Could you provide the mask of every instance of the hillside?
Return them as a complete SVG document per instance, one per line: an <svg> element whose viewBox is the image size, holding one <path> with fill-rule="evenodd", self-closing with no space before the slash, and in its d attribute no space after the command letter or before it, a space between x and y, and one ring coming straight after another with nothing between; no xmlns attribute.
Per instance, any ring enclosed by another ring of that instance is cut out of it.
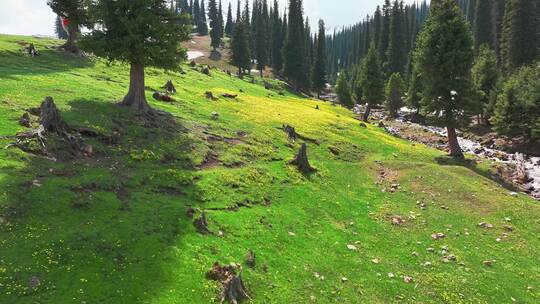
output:
<svg viewBox="0 0 540 304"><path fill-rule="evenodd" d="M282 84L273 82L276 89L266 90L263 85L232 77L213 69L209 77L185 64L183 73L147 69L147 95L152 107L171 113L175 119L159 121L160 127L143 126L141 117L115 105L127 91L129 71L124 65L67 56L50 48L58 41L16 36L0 36L0 138L2 148L14 140L6 137L27 130L17 122L26 109L38 106L46 96L52 96L68 124L97 130L102 136L84 138L94 151L84 156L72 157L59 154L57 162L13 148L0 149L0 303L219 303L220 284L205 277L215 262L243 264L242 278L254 303L540 303L540 205L523 194L511 195L510 191L489 178L489 162L475 161L456 162L437 150L392 137L374 125L361 126L350 111L319 101L303 98L279 89ZM280 128L284 123L294 126L298 133L315 140L307 142L309 159L317 172L304 177L289 163L305 140L290 141ZM159 88L170 78L176 84L175 104L153 101L151 88ZM195 219L205 210L211 234L199 234L186 210L196 209ZM21 54L21 43L33 42L42 54L34 59ZM257 255L253 269L245 262L249 249ZM220 97L224 93L239 94L235 99ZM218 98L213 101L204 96L209 90Z"/></svg>

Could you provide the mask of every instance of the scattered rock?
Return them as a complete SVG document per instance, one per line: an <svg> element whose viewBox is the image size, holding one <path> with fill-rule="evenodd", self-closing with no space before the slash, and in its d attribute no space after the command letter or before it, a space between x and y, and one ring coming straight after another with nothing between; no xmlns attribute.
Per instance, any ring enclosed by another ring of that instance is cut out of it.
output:
<svg viewBox="0 0 540 304"><path fill-rule="evenodd" d="M494 227L492 224L486 222L482 222L477 225L481 228L483 228L490 229Z"/></svg>
<svg viewBox="0 0 540 304"><path fill-rule="evenodd" d="M391 221L392 225L396 225L397 226L403 224L404 222L403 218L400 216L393 216L391 219Z"/></svg>
<svg viewBox="0 0 540 304"><path fill-rule="evenodd" d="M358 249L355 245L349 244L348 243L347 247L349 250L353 250L354 251L358 250Z"/></svg>
<svg viewBox="0 0 540 304"><path fill-rule="evenodd" d="M290 232L289 230L288 235L291 236L295 236L297 235L293 232Z"/></svg>
<svg viewBox="0 0 540 304"><path fill-rule="evenodd" d="M379 264L380 262L380 260L376 258L374 259L372 259L371 262L375 264Z"/></svg>
<svg viewBox="0 0 540 304"><path fill-rule="evenodd" d="M348 278L344 277L341 277L341 282L344 283L348 281Z"/></svg>
<svg viewBox="0 0 540 304"><path fill-rule="evenodd" d="M446 236L444 233L435 233L431 235L432 239L437 240L447 237Z"/></svg>
<svg viewBox="0 0 540 304"><path fill-rule="evenodd" d="M432 265L432 263L428 261L424 263L424 267L431 267Z"/></svg>
<svg viewBox="0 0 540 304"><path fill-rule="evenodd" d="M378 123L378 127L383 128L385 128L386 127L383 121L381 121Z"/></svg>
<svg viewBox="0 0 540 304"><path fill-rule="evenodd" d="M405 283L411 283L413 282L413 278L410 276L404 276L403 279Z"/></svg>
<svg viewBox="0 0 540 304"><path fill-rule="evenodd" d="M483 264L486 266L490 267L492 266L494 261L490 260L487 260L483 261Z"/></svg>
<svg viewBox="0 0 540 304"><path fill-rule="evenodd" d="M396 276L392 273L388 273L387 276L388 274L388 278L393 278Z"/></svg>

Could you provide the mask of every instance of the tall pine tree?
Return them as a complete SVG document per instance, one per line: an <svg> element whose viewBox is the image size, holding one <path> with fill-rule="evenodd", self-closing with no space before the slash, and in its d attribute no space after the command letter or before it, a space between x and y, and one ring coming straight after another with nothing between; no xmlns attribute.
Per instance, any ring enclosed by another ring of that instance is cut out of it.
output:
<svg viewBox="0 0 540 304"><path fill-rule="evenodd" d="M312 75L313 89L317 92L317 96L320 97L320 92L324 89L327 82L326 73L327 50L326 49L326 40L325 25L323 20L319 20L319 27L317 39L316 44L316 52L314 66Z"/></svg>
<svg viewBox="0 0 540 304"><path fill-rule="evenodd" d="M177 16L168 6L166 1L146 0L133 1L129 0L93 0L92 13L100 27L95 27L82 38L81 45L84 49L100 57L104 57L110 61L120 61L130 64L130 80L129 91L120 104L142 112L152 112L147 102L145 94L145 67L157 67L167 69L176 69L186 58L186 51L180 47L180 42L189 39L189 18L185 15ZM148 7L152 7L151 11Z"/></svg>
<svg viewBox="0 0 540 304"><path fill-rule="evenodd" d="M540 45L540 39L539 35L540 28L539 5L537 1L525 0L507 0L503 24L502 35L502 49L501 49L504 72L510 73L519 67L530 63L534 60L538 58Z"/></svg>
<svg viewBox="0 0 540 304"><path fill-rule="evenodd" d="M305 80L305 60L306 52L305 48L304 31L303 15L302 0L289 0L289 11L287 27L287 36L284 48L284 74L289 79L296 89L300 89L301 85Z"/></svg>
<svg viewBox="0 0 540 304"><path fill-rule="evenodd" d="M377 52L373 44L372 44L365 58L364 58L359 77L359 84L361 88L363 96L363 99L367 104L365 112L363 116L363 121L367 122L369 118L370 113L373 106L378 105L384 100L384 85L383 74L381 68L381 63Z"/></svg>
<svg viewBox="0 0 540 304"><path fill-rule="evenodd" d="M486 44L493 49L495 46L495 41L493 35L493 3L492 5L493 0L477 0L476 5L474 21L474 33L475 49L478 51L481 45Z"/></svg>
<svg viewBox="0 0 540 304"><path fill-rule="evenodd" d="M228 8L227 18L225 28L225 35L228 37L232 37L233 32L234 28L234 24L232 14L232 8L231 3L229 3Z"/></svg>
<svg viewBox="0 0 540 304"><path fill-rule="evenodd" d="M242 18L236 21L235 27L231 43L232 55L232 64L238 67L238 75L242 79L244 70L251 70L251 63L249 41L249 37L247 33L246 24Z"/></svg>
<svg viewBox="0 0 540 304"><path fill-rule="evenodd" d="M216 0L209 0L208 5L209 6L208 15L210 21L210 25L211 47L212 45L214 52L221 44L221 38L222 40L220 25L220 19L218 15L219 13L216 2Z"/></svg>
<svg viewBox="0 0 540 304"><path fill-rule="evenodd" d="M88 2L83 0L49 0L47 3L56 14L66 19L68 24L67 29L68 38L65 44L61 46L66 52L79 53L79 49L76 42L79 34L80 29L79 28L84 25L88 25L89 21L88 6Z"/></svg>
<svg viewBox="0 0 540 304"><path fill-rule="evenodd" d="M473 49L473 40L470 28L455 0L437 0L432 2L429 16L419 37L418 45L415 54L415 66L422 75L422 105L427 113L439 113L438 118L446 125L449 144L450 154L455 157L464 157L457 138L456 128L467 122L469 112L475 105L472 96L471 71L474 56Z"/></svg>
<svg viewBox="0 0 540 304"><path fill-rule="evenodd" d="M389 73L398 73L403 74L407 56L407 52L405 42L405 35L404 31L405 27L403 17L403 13L399 3L395 0L393 4L390 22L389 42L386 54L387 62L387 69Z"/></svg>

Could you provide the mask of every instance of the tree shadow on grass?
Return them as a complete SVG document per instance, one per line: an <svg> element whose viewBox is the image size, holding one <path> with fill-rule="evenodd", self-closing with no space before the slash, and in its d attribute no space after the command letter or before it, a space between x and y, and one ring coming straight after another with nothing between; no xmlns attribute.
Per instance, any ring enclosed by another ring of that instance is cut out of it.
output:
<svg viewBox="0 0 540 304"><path fill-rule="evenodd" d="M52 73L58 73L81 68L89 67L94 65L94 62L88 58L80 57L73 55L54 49L45 49L39 51L39 56L33 57L26 55L21 51L15 50L4 50L0 51L0 79L17 79L17 76L38 75L44 75Z"/></svg>
<svg viewBox="0 0 540 304"><path fill-rule="evenodd" d="M495 182L503 187L507 190L517 192L521 190L511 183L508 182L501 177L494 173L489 171L490 170L483 169L477 166L477 162L475 160L465 159L458 159L448 156L439 156L434 159L439 165L448 166L461 166L466 168L490 180Z"/></svg>
<svg viewBox="0 0 540 304"><path fill-rule="evenodd" d="M145 128L137 124L135 114L110 103L85 100L69 102L70 110L61 113L69 124L90 126L107 134L116 132L120 134L116 142L103 142L97 138L86 138L87 142L95 147L95 155L91 157L77 157L67 161L54 162L13 149L0 150L0 159L12 161L11 165L0 162L4 175L0 174L0 197L5 198L0 205L0 242L2 246L0 281L3 290L0 294L0 303L145 303L169 288L176 282L169 271L177 251L175 247L182 236L194 232L191 221L185 213L186 207L197 201L193 181L193 167L189 154L193 141L181 123L168 121L164 128Z"/></svg>

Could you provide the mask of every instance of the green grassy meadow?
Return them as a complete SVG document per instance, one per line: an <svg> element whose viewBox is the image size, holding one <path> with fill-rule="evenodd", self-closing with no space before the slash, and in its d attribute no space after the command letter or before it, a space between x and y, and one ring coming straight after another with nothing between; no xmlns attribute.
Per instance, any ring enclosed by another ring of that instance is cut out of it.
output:
<svg viewBox="0 0 540 304"><path fill-rule="evenodd" d="M439 151L393 137L371 124L364 129L348 110L286 92L283 96L258 84L232 77L213 69L210 77L184 65L185 74L147 68L147 87L158 88L171 78L178 89L175 103L156 102L146 91L152 107L171 113L175 122L159 128L142 127L137 114L115 105L127 92L129 70L125 65L72 57L47 48L59 41L17 36L0 36L0 136L8 136L27 129L17 123L26 108L37 107L46 96L52 96L69 125L90 127L118 139L110 144L93 137L86 140L95 150L94 156L53 161L12 148L4 149L12 140L0 138L0 303L134 303L157 304L188 303L219 303L220 284L204 277L214 262L244 264L242 276L252 300L245 303L513 303L540 303L540 204L524 195L515 196L490 178L488 163L454 162ZM293 125L299 133L318 141L307 145L311 163L318 171L305 177L289 164L303 141L290 142L279 127L283 124ZM206 211L212 235L200 235L185 212L189 206ZM22 54L20 42L34 42L43 55L31 58ZM204 92L239 94L238 98L209 101ZM251 249L257 254L255 268L245 266L246 253ZM478 227L481 221L494 225L491 229ZM405 220L399 225L392 225L393 216ZM434 233L444 233L445 238L433 240ZM220 114L217 120L211 118L214 111Z"/></svg>

